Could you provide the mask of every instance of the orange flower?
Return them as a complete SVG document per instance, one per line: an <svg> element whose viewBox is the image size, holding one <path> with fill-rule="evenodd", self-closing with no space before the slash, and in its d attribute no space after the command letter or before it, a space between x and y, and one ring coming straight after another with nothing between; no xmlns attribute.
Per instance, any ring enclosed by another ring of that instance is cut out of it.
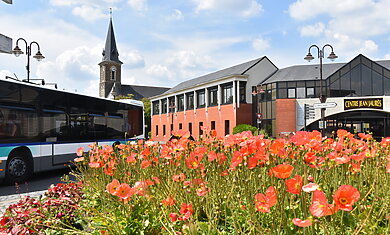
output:
<svg viewBox="0 0 390 235"><path fill-rule="evenodd" d="M79 157L83 156L83 152L84 153L83 147L79 147L76 152L77 156Z"/></svg>
<svg viewBox="0 0 390 235"><path fill-rule="evenodd" d="M333 196L334 202L335 200L336 208L338 209L346 211L351 211L352 209L352 205L360 198L360 194L358 190L352 186L350 185L341 185L338 189Z"/></svg>
<svg viewBox="0 0 390 235"><path fill-rule="evenodd" d="M152 161L147 160L143 160L141 163L141 168L144 169L150 166L151 164L152 166Z"/></svg>
<svg viewBox="0 0 390 235"><path fill-rule="evenodd" d="M189 157L185 159L186 165L188 168L193 169L197 169L199 166L202 159L203 154L196 155L194 152L191 152Z"/></svg>
<svg viewBox="0 0 390 235"><path fill-rule="evenodd" d="M312 225L312 221L310 219L306 220L302 220L298 218L293 218L295 219L292 219L293 224L300 227L307 227Z"/></svg>
<svg viewBox="0 0 390 235"><path fill-rule="evenodd" d="M84 157L78 157L80 158L75 158L74 160L75 162L79 162L84 161Z"/></svg>
<svg viewBox="0 0 390 235"><path fill-rule="evenodd" d="M390 161L388 161L386 168L386 173L390 173Z"/></svg>
<svg viewBox="0 0 390 235"><path fill-rule="evenodd" d="M174 198L170 196L169 195L166 199L162 200L162 203L166 206L171 206L175 205L176 201L175 199L174 201Z"/></svg>
<svg viewBox="0 0 390 235"><path fill-rule="evenodd" d="M284 179L289 177L292 173L294 169L294 167L288 164L281 164L277 166L272 168L270 173L276 177L279 178Z"/></svg>
<svg viewBox="0 0 390 235"><path fill-rule="evenodd" d="M299 175L295 175L294 178L286 180L287 192L289 192L293 194L297 194L301 193L302 189L303 182L303 178Z"/></svg>
<svg viewBox="0 0 390 235"><path fill-rule="evenodd" d="M189 218L193 213L193 208L191 204L189 204L183 203L181 208L180 211L180 212L183 216L178 219L181 220L185 220L189 219Z"/></svg>
<svg viewBox="0 0 390 235"><path fill-rule="evenodd" d="M113 195L115 195L117 187L120 185L119 181L117 179L113 179L113 181L106 186L106 188L107 192L108 192Z"/></svg>
<svg viewBox="0 0 390 235"><path fill-rule="evenodd" d="M270 212L270 208L276 204L277 200L276 192L274 187L272 186L271 186L266 190L266 194L259 193L255 195L255 205L257 210L261 212L266 212L264 213Z"/></svg>
<svg viewBox="0 0 390 235"><path fill-rule="evenodd" d="M115 195L119 197L124 200L125 200L129 199L134 193L134 190L127 184L125 183L123 183L116 187Z"/></svg>
<svg viewBox="0 0 390 235"><path fill-rule="evenodd" d="M180 173L179 175L173 175L172 178L175 182L179 182L184 181L184 180L186 177L184 173Z"/></svg>

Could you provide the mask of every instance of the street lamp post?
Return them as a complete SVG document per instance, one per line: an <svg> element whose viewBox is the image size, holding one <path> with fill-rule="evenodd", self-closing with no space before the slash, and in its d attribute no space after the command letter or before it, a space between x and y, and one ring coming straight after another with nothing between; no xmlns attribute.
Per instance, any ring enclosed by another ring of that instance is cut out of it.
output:
<svg viewBox="0 0 390 235"><path fill-rule="evenodd" d="M324 57L324 49L328 46L331 50L331 52L327 58L333 61L338 57L334 52L333 47L329 44L325 44L322 48L322 49L316 45L312 45L309 47L308 54L303 58L306 60L310 62L310 61L314 59L314 58L310 52L310 51L313 47L317 49L318 55L318 57L320 61L320 95L319 99L321 103L325 103L327 98L326 94L323 91L323 75L322 60ZM325 122L324 123L325 113L325 109L327 108L321 108L321 120L323 127L321 130L322 136L324 136Z"/></svg>
<svg viewBox="0 0 390 235"><path fill-rule="evenodd" d="M20 38L16 41L16 45L12 52L16 57L20 56L20 55L25 53L19 48L18 43L20 40L24 41L26 47L27 63L26 69L27 71L27 82L31 81L30 80L30 63L31 49L33 44L36 44L38 49L37 53L32 57L38 60L36 61L40 61L45 58L41 53L40 51L40 47L38 43L34 41L29 44L27 42L24 38Z"/></svg>

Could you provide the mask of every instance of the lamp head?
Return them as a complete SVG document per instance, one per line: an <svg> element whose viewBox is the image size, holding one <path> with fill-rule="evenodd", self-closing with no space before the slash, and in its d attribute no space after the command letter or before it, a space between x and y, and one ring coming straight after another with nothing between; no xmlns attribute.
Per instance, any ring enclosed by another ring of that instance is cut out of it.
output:
<svg viewBox="0 0 390 235"><path fill-rule="evenodd" d="M331 60L332 61L333 61L339 57L332 51L327 58Z"/></svg>
<svg viewBox="0 0 390 235"><path fill-rule="evenodd" d="M309 62L314 59L314 58L310 52L303 58Z"/></svg>
<svg viewBox="0 0 390 235"><path fill-rule="evenodd" d="M22 50L18 47L18 46L17 44L14 49L12 51L13 54L17 57L21 55L22 54L24 54Z"/></svg>
<svg viewBox="0 0 390 235"><path fill-rule="evenodd" d="M45 57L42 55L40 51L39 51L32 57L34 58L38 61L42 61Z"/></svg>

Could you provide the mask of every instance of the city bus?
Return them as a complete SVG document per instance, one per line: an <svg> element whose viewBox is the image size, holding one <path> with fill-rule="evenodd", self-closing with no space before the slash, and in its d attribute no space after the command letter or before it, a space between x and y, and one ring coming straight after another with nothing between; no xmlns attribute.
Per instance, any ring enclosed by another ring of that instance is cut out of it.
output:
<svg viewBox="0 0 390 235"><path fill-rule="evenodd" d="M134 139L144 138L144 117L143 102L134 100L114 100L78 94L73 92L59 90L9 78L0 80L0 179L10 184L17 182L24 182L30 178L32 173L62 168L70 164L76 156L76 150L81 146L87 151L90 143L96 143L100 145L122 143Z"/></svg>

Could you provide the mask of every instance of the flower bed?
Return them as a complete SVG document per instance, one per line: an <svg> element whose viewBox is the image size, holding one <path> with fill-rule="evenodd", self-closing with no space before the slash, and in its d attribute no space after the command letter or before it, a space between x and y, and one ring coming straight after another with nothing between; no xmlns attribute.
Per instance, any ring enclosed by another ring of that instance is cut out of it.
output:
<svg viewBox="0 0 390 235"><path fill-rule="evenodd" d="M79 213L84 215L81 229L73 226L74 231L107 234L245 234L294 234L298 233L311 234L353 234L364 233L389 234L390 188L390 137L377 142L369 135L359 134L358 138L344 130L338 130L336 139L322 139L320 132L298 132L289 139L268 140L260 136L254 136L249 132L218 138L212 130L206 137L197 141L189 141L186 133L175 133L182 138L160 145L149 141L117 145L114 149L110 146L94 146L87 156L82 156L82 149L78 150L80 157L75 159L78 170L76 174L83 186L82 190L86 200L79 200Z"/></svg>

